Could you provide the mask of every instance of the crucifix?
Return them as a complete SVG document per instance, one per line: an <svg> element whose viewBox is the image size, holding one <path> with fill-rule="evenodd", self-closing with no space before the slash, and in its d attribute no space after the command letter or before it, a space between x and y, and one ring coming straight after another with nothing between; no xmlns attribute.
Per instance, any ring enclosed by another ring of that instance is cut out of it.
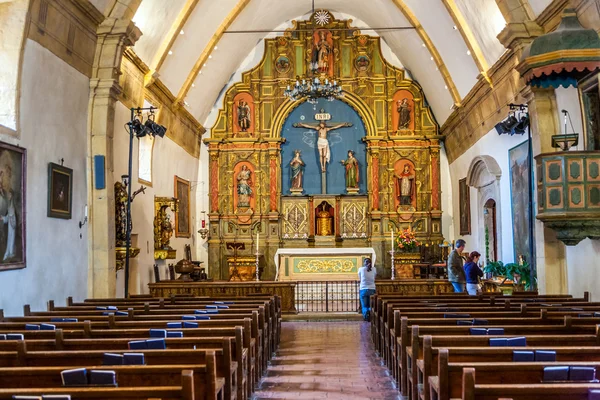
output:
<svg viewBox="0 0 600 400"><path fill-rule="evenodd" d="M320 114L315 115L315 119L320 120L320 122L316 125L300 123L294 123L292 126L296 128L305 128L315 130L318 135L317 146L321 170L322 182L322 194L326 194L326 171L327 165L330 161L330 148L328 138L328 134L330 131L344 127L351 127L353 124L346 122L340 123L329 126L324 122L332 117L328 114L324 113L322 109Z"/></svg>

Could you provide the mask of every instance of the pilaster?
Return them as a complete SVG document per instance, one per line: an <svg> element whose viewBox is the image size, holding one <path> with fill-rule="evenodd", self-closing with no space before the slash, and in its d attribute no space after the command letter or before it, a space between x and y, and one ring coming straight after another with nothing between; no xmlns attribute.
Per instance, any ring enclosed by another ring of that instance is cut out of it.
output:
<svg viewBox="0 0 600 400"><path fill-rule="evenodd" d="M141 32L130 20L117 20L110 18L102 23L98 29L98 38L90 87L88 122L89 136L88 158L89 168L88 180L89 184L88 199L90 216L89 267L88 292L91 297L114 297L116 293L115 218L114 193L113 186L114 178L113 141L115 108L118 97L122 90L118 83L121 59L125 48L134 44L141 37ZM96 175L94 160L95 156L104 156L104 187L97 188L96 184L100 177Z"/></svg>

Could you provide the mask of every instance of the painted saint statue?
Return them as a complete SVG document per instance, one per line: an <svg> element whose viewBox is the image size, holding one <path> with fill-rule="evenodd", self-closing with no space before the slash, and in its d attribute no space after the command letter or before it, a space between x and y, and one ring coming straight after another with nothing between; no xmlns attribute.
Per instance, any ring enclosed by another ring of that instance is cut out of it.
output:
<svg viewBox="0 0 600 400"><path fill-rule="evenodd" d="M326 172L327 163L331 162L330 161L330 149L329 142L327 138L328 132L337 129L344 127L350 127L353 125L350 123L341 123L330 126L326 126L325 122L321 121L317 126L313 125L301 123L294 123L292 126L296 128L305 128L309 129L316 130L318 134L317 146L319 155L319 160L322 173Z"/></svg>
<svg viewBox="0 0 600 400"><path fill-rule="evenodd" d="M402 173L397 177L396 181L396 185L397 191L401 206L411 206L414 194L414 186L415 174L411 170L410 164L405 164Z"/></svg>
<svg viewBox="0 0 600 400"><path fill-rule="evenodd" d="M129 182L128 175L122 175L121 182L116 182L114 186L115 196L115 215L116 237L116 247L126 247L127 235L127 210L128 186ZM131 203L139 193L145 193L146 188L142 185L139 189L132 193ZM132 232L132 222L130 217L129 222L129 232Z"/></svg>
<svg viewBox="0 0 600 400"><path fill-rule="evenodd" d="M325 73L329 72L329 66L331 49L330 45L327 40L327 33L324 31L319 31L319 39L315 45L313 52L312 63L312 67L313 71L317 71L321 73Z"/></svg>
<svg viewBox="0 0 600 400"><path fill-rule="evenodd" d="M242 165L242 169L238 174L236 178L238 183L237 182L238 203L238 207L245 208L250 207L250 196L252 195L251 180L251 172L246 165Z"/></svg>
<svg viewBox="0 0 600 400"><path fill-rule="evenodd" d="M397 110L399 115L398 120L398 129L409 129L411 121L411 112L409 103L407 98L403 98L402 100L398 100L397 105Z"/></svg>
<svg viewBox="0 0 600 400"><path fill-rule="evenodd" d="M345 167L346 188L359 188L359 167L358 160L354 157L354 153L352 150L348 150L348 159L340 161Z"/></svg>
<svg viewBox="0 0 600 400"><path fill-rule="evenodd" d="M290 187L292 191L297 190L303 190L303 175L305 164L301 158L301 150L294 150L294 158L290 161L291 175L290 173L291 179L291 183Z"/></svg>
<svg viewBox="0 0 600 400"><path fill-rule="evenodd" d="M247 132L250 127L251 121L251 111L249 106L247 102L243 100L239 100L237 107L237 121L239 127L242 132Z"/></svg>

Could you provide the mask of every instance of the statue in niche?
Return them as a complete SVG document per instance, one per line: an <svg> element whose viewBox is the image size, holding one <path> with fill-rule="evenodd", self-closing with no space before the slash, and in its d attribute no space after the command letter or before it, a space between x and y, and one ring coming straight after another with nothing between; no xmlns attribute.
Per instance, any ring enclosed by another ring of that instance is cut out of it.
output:
<svg viewBox="0 0 600 400"><path fill-rule="evenodd" d="M247 132L250 127L251 123L251 111L250 107L246 101L242 99L243 100L239 100L237 107L237 122L239 127L242 132Z"/></svg>
<svg viewBox="0 0 600 400"><path fill-rule="evenodd" d="M121 182L116 182L114 186L115 194L115 215L116 237L116 247L126 247L127 235L127 203L129 178L128 175L122 175ZM131 195L131 203L134 199L139 193L145 193L146 187L142 186ZM129 231L132 232L132 222L130 217L129 222Z"/></svg>
<svg viewBox="0 0 600 400"><path fill-rule="evenodd" d="M415 175L411 168L410 164L405 164L402 173L396 177L396 189L401 206L411 206L414 196L414 189Z"/></svg>
<svg viewBox="0 0 600 400"><path fill-rule="evenodd" d="M303 175L305 164L301 158L301 150L294 150L294 158L291 160L290 165L291 172L290 175L291 179L290 192L293 194L301 194L303 190Z"/></svg>
<svg viewBox="0 0 600 400"><path fill-rule="evenodd" d="M164 246L169 246L170 242L170 238L172 237L174 228L171 222L169 214L166 214L165 217L162 222L162 229L161 233L162 237L161 240Z"/></svg>
<svg viewBox="0 0 600 400"><path fill-rule="evenodd" d="M312 67L313 71L323 73L327 73L329 70L329 57L331 52L331 48L329 43L327 40L327 31L319 31L319 38L314 47L312 61Z"/></svg>
<svg viewBox="0 0 600 400"><path fill-rule="evenodd" d="M359 188L359 167L358 160L356 159L352 150L348 150L348 158L339 162L345 166L346 189L350 192L355 190Z"/></svg>
<svg viewBox="0 0 600 400"><path fill-rule="evenodd" d="M403 98L402 100L398 100L397 105L397 109L399 117L398 118L398 129L409 129L411 122L411 110L408 98Z"/></svg>
<svg viewBox="0 0 600 400"><path fill-rule="evenodd" d="M322 173L325 173L327 165L330 161L330 149L329 142L327 138L328 132L337 129L344 127L351 127L353 124L347 122L334 125L328 127L324 121L320 121L318 125L313 125L301 123L294 123L292 126L296 128L305 128L309 129L316 130L318 134L317 146L319 155L319 159Z"/></svg>
<svg viewBox="0 0 600 400"><path fill-rule="evenodd" d="M236 177L237 181L238 205L239 208L246 208L250 207L250 198L253 192L251 186L251 172L246 165L242 165L242 168Z"/></svg>

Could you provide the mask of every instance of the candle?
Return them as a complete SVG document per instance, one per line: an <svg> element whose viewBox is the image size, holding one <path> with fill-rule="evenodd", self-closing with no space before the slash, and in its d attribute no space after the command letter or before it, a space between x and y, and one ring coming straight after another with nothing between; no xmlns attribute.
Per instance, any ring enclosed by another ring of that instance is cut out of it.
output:
<svg viewBox="0 0 600 400"><path fill-rule="evenodd" d="M392 228L391 233L391 246L393 250L394 247L394 231Z"/></svg>
<svg viewBox="0 0 600 400"><path fill-rule="evenodd" d="M256 239L256 251L258 254L259 248L259 232L257 232Z"/></svg>
<svg viewBox="0 0 600 400"><path fill-rule="evenodd" d="M205 228L206 224L206 222L203 218L202 223L202 228Z"/></svg>
<svg viewBox="0 0 600 400"><path fill-rule="evenodd" d="M88 207L89 206L85 205L84 210L84 217L87 218L88 216Z"/></svg>

